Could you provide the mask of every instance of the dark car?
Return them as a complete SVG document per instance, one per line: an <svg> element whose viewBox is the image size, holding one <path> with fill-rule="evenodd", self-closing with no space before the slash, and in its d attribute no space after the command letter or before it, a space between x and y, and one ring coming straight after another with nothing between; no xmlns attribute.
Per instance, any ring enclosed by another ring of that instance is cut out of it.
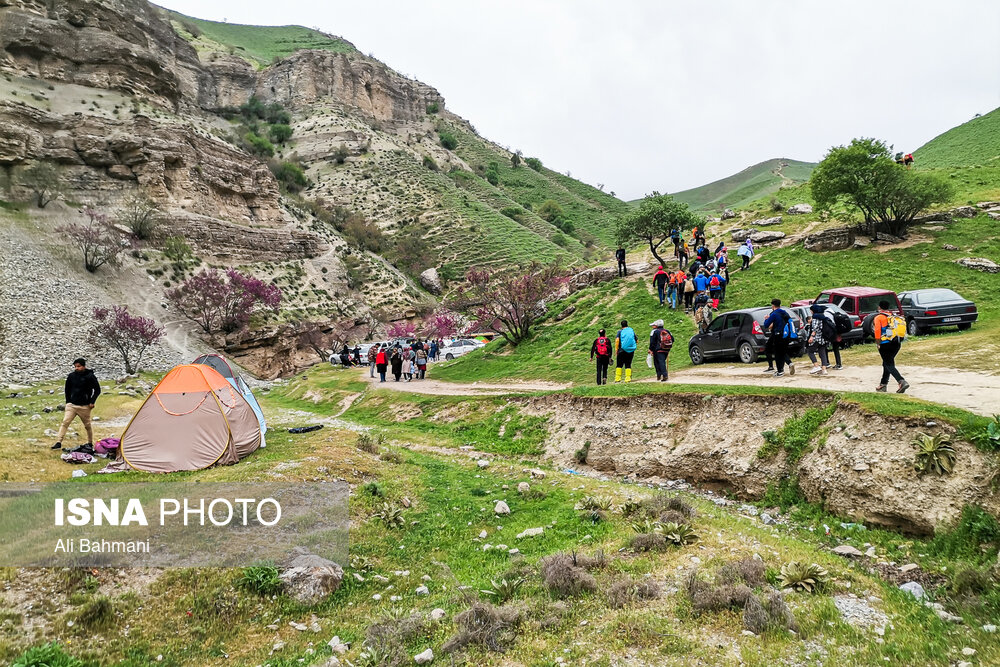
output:
<svg viewBox="0 0 1000 667"><path fill-rule="evenodd" d="M737 358L744 363L751 364L757 361L758 355L763 354L768 337L761 326L771 311L771 307L761 307L727 312L720 314L713 319L704 333L695 334L689 342L689 355L692 361L696 365L715 359ZM803 324L798 315L792 309L787 309L801 336L789 345L789 354L796 356L800 355L802 350L801 335Z"/></svg>
<svg viewBox="0 0 1000 667"><path fill-rule="evenodd" d="M845 311L839 306L831 303L823 304L824 311L831 320L836 312L843 313L851 322L854 325L851 331L845 334L841 334L841 347L847 347L854 344L860 344L863 339L862 327L860 323L856 323L855 318ZM788 309L795 314L804 322L812 314L809 306L794 306Z"/></svg>
<svg viewBox="0 0 1000 667"><path fill-rule="evenodd" d="M968 330L979 316L975 303L965 299L951 289L933 288L907 291L900 294L900 301L907 324L907 335L912 336L919 335L932 328L954 326L961 330Z"/></svg>

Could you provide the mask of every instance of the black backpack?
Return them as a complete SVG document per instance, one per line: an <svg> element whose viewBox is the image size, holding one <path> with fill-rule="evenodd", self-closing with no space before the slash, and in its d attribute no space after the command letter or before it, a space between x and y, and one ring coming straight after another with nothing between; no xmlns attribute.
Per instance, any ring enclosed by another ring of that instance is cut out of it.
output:
<svg viewBox="0 0 1000 667"><path fill-rule="evenodd" d="M853 328L852 322L849 316L845 313L841 311L837 311L833 313L834 322L837 333L843 335L851 332Z"/></svg>

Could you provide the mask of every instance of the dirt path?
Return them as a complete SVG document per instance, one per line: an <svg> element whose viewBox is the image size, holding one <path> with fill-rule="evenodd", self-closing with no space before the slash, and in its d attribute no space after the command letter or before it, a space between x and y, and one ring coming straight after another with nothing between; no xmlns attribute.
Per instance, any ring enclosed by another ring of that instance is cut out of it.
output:
<svg viewBox="0 0 1000 667"><path fill-rule="evenodd" d="M839 371L829 371L829 375L820 377L807 374L811 367L807 359L796 362L796 375L779 378L762 374L763 365L714 364L684 369L671 374L671 380L693 384L734 384L758 386L795 387L847 391L871 392L880 379L881 366L848 366ZM901 366L900 370L911 386L907 394L929 401L961 408L987 417L1000 409L1000 377L970 371L914 366ZM890 390L895 390L896 384L890 379Z"/></svg>
<svg viewBox="0 0 1000 667"><path fill-rule="evenodd" d="M526 382L512 380L502 384L492 384L476 382L472 383L457 383L445 382L431 378L407 382L401 381L396 383L389 374L385 383L380 383L378 377L370 378L368 368L364 368L360 374L362 379L368 381L373 389L386 389L396 391L434 395L455 395L459 396L482 395L501 395L513 393L562 390L570 385L544 381ZM433 373L433 362L429 367L428 373Z"/></svg>

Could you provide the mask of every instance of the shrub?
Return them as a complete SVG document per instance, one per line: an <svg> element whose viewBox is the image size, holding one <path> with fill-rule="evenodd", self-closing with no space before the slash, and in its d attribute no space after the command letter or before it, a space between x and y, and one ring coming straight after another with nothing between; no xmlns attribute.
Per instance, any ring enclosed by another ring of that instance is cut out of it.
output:
<svg viewBox="0 0 1000 667"><path fill-rule="evenodd" d="M795 632L799 632L799 627L789 607L785 602L782 594L778 591L772 591L768 596L764 606L768 613L771 625L784 628Z"/></svg>
<svg viewBox="0 0 1000 667"><path fill-rule="evenodd" d="M569 240L563 233L557 233L551 237L551 241L556 245L560 247L565 247L569 244Z"/></svg>
<svg viewBox="0 0 1000 667"><path fill-rule="evenodd" d="M381 498L386 498L385 488L379 482L373 481L364 485L362 488L365 493L374 497Z"/></svg>
<svg viewBox="0 0 1000 667"><path fill-rule="evenodd" d="M496 607L487 602L476 601L471 604L470 608L458 614L454 620L459 631L443 645L442 651L447 654L468 646L477 646L489 651L502 652L515 638L515 630L521 624L524 614L522 608L515 606Z"/></svg>
<svg viewBox="0 0 1000 667"><path fill-rule="evenodd" d="M96 307L93 312L93 324L88 333L88 340L91 344L114 350L122 360L127 374L133 374L140 370L143 356L148 348L158 343L164 337L164 329L152 319L131 314L126 306Z"/></svg>
<svg viewBox="0 0 1000 667"><path fill-rule="evenodd" d="M356 213L351 213L341 224L339 230L350 243L363 250L375 253L382 251L385 246L385 238L380 228L375 223Z"/></svg>
<svg viewBox="0 0 1000 667"><path fill-rule="evenodd" d="M273 144L267 138L263 137L252 131L248 131L243 136L245 146L249 152L259 157L271 157L275 154Z"/></svg>
<svg viewBox="0 0 1000 667"><path fill-rule="evenodd" d="M294 163L285 161L275 165L271 165L271 171L281 186L291 193L297 193L308 186L309 182L303 169L298 165Z"/></svg>
<svg viewBox="0 0 1000 667"><path fill-rule="evenodd" d="M384 445L387 439L384 433L379 431L359 432L356 444L357 448L368 453L377 455L380 451L381 446Z"/></svg>
<svg viewBox="0 0 1000 667"><path fill-rule="evenodd" d="M65 234L72 244L82 252L85 269L89 272L93 273L106 264L113 266L118 264L122 253L127 246L119 232L110 224L106 215L93 209L85 208L83 212L87 219L86 223L71 223L56 230Z"/></svg>
<svg viewBox="0 0 1000 667"><path fill-rule="evenodd" d="M293 131L290 125L279 123L269 127L268 133L271 141L275 143L284 144L292 136Z"/></svg>
<svg viewBox="0 0 1000 667"><path fill-rule="evenodd" d="M946 558L967 560L975 562L996 561L996 547L1000 540L1000 524L994 516L979 506L967 505L963 507L959 522L954 526L940 532L929 542L931 552ZM984 549L983 545L992 544L992 549Z"/></svg>
<svg viewBox="0 0 1000 667"><path fill-rule="evenodd" d="M57 197L61 190L61 180L59 172L55 166L47 162L37 162L22 173L19 180L20 184L32 192L37 206L41 209Z"/></svg>
<svg viewBox="0 0 1000 667"><path fill-rule="evenodd" d="M395 464L399 464L403 462L403 458L401 454L397 451L391 450L385 450L380 453L379 458L381 461Z"/></svg>
<svg viewBox="0 0 1000 667"><path fill-rule="evenodd" d="M280 592L282 585L278 568L272 563L262 563L257 565L242 568L240 576L235 583L241 589L262 596L271 596Z"/></svg>
<svg viewBox="0 0 1000 667"><path fill-rule="evenodd" d="M422 614L415 612L407 615L389 614L367 628L365 632L365 646L369 656L367 664L379 667L395 667L413 663L407 652L407 645L415 639L427 633L427 622ZM378 661L372 660L377 657Z"/></svg>
<svg viewBox="0 0 1000 667"><path fill-rule="evenodd" d="M88 632L95 632L109 629L115 622L115 613L113 603L105 596L98 596L88 601L78 609L74 616L75 625Z"/></svg>
<svg viewBox="0 0 1000 667"><path fill-rule="evenodd" d="M955 461L955 450L950 446L951 441L949 436L945 434L940 434L932 436L919 432L911 443L911 447L917 451L914 463L914 467L918 474L924 474L928 472L933 472L939 475L950 473L953 469Z"/></svg>
<svg viewBox="0 0 1000 667"><path fill-rule="evenodd" d="M281 290L274 285L230 268L224 275L215 269L201 271L166 293L168 299L188 317L199 324L207 334L219 332L231 333L242 329L249 325L251 315L277 311L281 301Z"/></svg>
<svg viewBox="0 0 1000 667"><path fill-rule="evenodd" d="M183 236L171 236L166 239L162 252L167 258L177 262L182 261L193 254L190 247Z"/></svg>
<svg viewBox="0 0 1000 667"><path fill-rule="evenodd" d="M349 155L348 149L345 143L341 143L335 151L334 150L333 156L337 164L344 164L346 160Z"/></svg>
<svg viewBox="0 0 1000 667"><path fill-rule="evenodd" d="M592 575L588 573L584 566L587 561L582 561L576 553L560 553L541 559L541 570L545 588L552 594L562 598L576 596L596 590L596 581Z"/></svg>
<svg viewBox="0 0 1000 667"><path fill-rule="evenodd" d="M610 607L617 609L638 601L654 599L660 596L661 590L659 584L651 580L637 582L630 578L626 578L616 581L607 591L606 598Z"/></svg>
<svg viewBox="0 0 1000 667"><path fill-rule="evenodd" d="M717 580L724 585L733 585L742 583L754 588L765 583L765 566L763 562L752 558L746 558L727 562L721 566L717 573Z"/></svg>
<svg viewBox="0 0 1000 667"><path fill-rule="evenodd" d="M574 453L574 458L578 463L582 464L586 464L589 451L591 445L590 441L586 441L583 446Z"/></svg>
<svg viewBox="0 0 1000 667"><path fill-rule="evenodd" d="M574 509L582 513L585 518L595 523L605 520L607 516L614 508L612 499L608 497L603 497L587 496L580 501L575 505Z"/></svg>
<svg viewBox="0 0 1000 667"><path fill-rule="evenodd" d="M676 512L690 520L696 515L696 510L686 501L678 496L674 496L661 492L642 500L640 504L642 516L649 518L657 518L665 512L670 511Z"/></svg>
<svg viewBox="0 0 1000 667"><path fill-rule="evenodd" d="M442 129L438 131L441 145L448 150L454 150L458 145L458 141L455 135L450 131Z"/></svg>
<svg viewBox="0 0 1000 667"><path fill-rule="evenodd" d="M433 171L438 171L439 168L435 160L429 155L423 155L422 162L423 166Z"/></svg>
<svg viewBox="0 0 1000 667"><path fill-rule="evenodd" d="M756 596L751 595L744 606L744 611L742 617L744 628L756 634L762 634L767 628L769 621L769 617L765 609Z"/></svg>
<svg viewBox="0 0 1000 667"><path fill-rule="evenodd" d="M623 516L627 517L632 516L639 512L641 508L641 503L628 496L625 501L621 504L620 509Z"/></svg>
<svg viewBox="0 0 1000 667"><path fill-rule="evenodd" d="M796 561L792 561L782 565L779 582L782 587L790 587L794 589L810 593L814 593L825 585L829 573L819 565Z"/></svg>
<svg viewBox="0 0 1000 667"><path fill-rule="evenodd" d="M775 197L772 197L770 203L771 210L774 212L779 212L783 211L785 207L783 203Z"/></svg>
<svg viewBox="0 0 1000 667"><path fill-rule="evenodd" d="M438 113L439 109L439 103L435 101L427 104L426 107L426 114L434 114Z"/></svg>
<svg viewBox="0 0 1000 667"><path fill-rule="evenodd" d="M628 548L637 553L654 552L664 551L667 547L667 541L665 537L662 533L641 533L630 538Z"/></svg>
<svg viewBox="0 0 1000 667"><path fill-rule="evenodd" d="M528 167L537 172L540 172L543 166L541 160L533 157L525 158L525 162Z"/></svg>
<svg viewBox="0 0 1000 667"><path fill-rule="evenodd" d="M135 190L125 195L120 202L115 212L118 222L128 227L135 237L142 240L147 240L154 236L158 223L155 216L158 211L157 205L147 193L141 190Z"/></svg>
<svg viewBox="0 0 1000 667"><path fill-rule="evenodd" d="M684 546L698 541L699 537L689 525L682 523L669 523L663 525L663 534L667 542L679 546Z"/></svg>
<svg viewBox="0 0 1000 667"><path fill-rule="evenodd" d="M504 604L515 596L526 580L522 576L509 579L502 577L499 581L491 580L491 584L492 588L487 590L481 590L481 592L500 604Z"/></svg>
<svg viewBox="0 0 1000 667"><path fill-rule="evenodd" d="M543 202L537 211L537 214L544 220L551 223L564 217L564 212L560 204L554 200L550 199Z"/></svg>
<svg viewBox="0 0 1000 667"><path fill-rule="evenodd" d="M12 667L84 667L85 663L81 660L66 654L58 643L53 642L30 648L13 660Z"/></svg>
<svg viewBox="0 0 1000 667"><path fill-rule="evenodd" d="M989 573L975 567L964 567L956 572L951 581L950 587L953 592L958 595L971 595L981 593L988 589L992 586L992 581Z"/></svg>
<svg viewBox="0 0 1000 667"><path fill-rule="evenodd" d="M505 216L516 221L520 221L520 216L525 212L522 208L518 206L509 206L501 209L500 213Z"/></svg>
<svg viewBox="0 0 1000 667"><path fill-rule="evenodd" d="M715 586L701 579L697 569L690 572L685 583L685 589L692 604L692 608L697 612L721 611L727 609L742 609L752 595L752 591L747 585L727 585Z"/></svg>
<svg viewBox="0 0 1000 667"><path fill-rule="evenodd" d="M399 528L405 525L402 509L386 502L383 502L379 510L373 516L381 521L387 528Z"/></svg>

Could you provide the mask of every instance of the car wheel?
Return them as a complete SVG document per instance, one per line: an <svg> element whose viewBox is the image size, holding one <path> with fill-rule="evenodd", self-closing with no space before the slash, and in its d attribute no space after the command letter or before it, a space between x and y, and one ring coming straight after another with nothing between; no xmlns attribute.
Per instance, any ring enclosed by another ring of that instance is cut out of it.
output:
<svg viewBox="0 0 1000 667"><path fill-rule="evenodd" d="M698 345L694 345L689 348L689 355L693 364L696 365L701 365L705 361L702 349Z"/></svg>
<svg viewBox="0 0 1000 667"><path fill-rule="evenodd" d="M961 323L957 325L959 331L969 330L973 324L969 323Z"/></svg>
<svg viewBox="0 0 1000 667"><path fill-rule="evenodd" d="M452 353L448 353L445 355L445 359L448 361L450 361L454 359L454 355Z"/></svg>
<svg viewBox="0 0 1000 667"><path fill-rule="evenodd" d="M907 336L917 336L923 334L923 328L918 325L915 319L911 319L907 321Z"/></svg>
<svg viewBox="0 0 1000 667"><path fill-rule="evenodd" d="M752 364L756 362L758 356L756 347L748 341L744 341L739 344L737 352L741 362L747 364Z"/></svg>

